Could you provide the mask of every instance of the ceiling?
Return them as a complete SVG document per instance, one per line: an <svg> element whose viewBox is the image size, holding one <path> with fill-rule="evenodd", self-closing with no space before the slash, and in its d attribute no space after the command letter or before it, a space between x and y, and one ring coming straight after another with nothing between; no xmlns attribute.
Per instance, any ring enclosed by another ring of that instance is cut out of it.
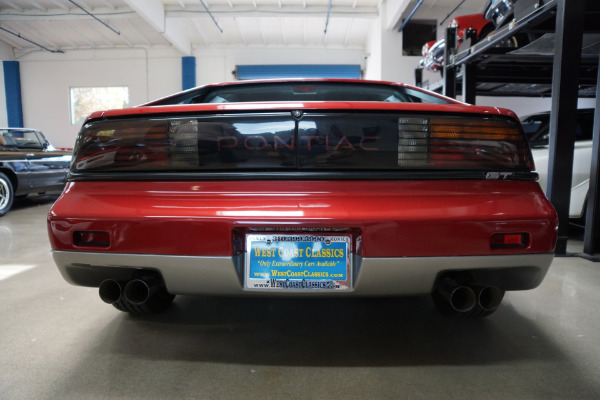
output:
<svg viewBox="0 0 600 400"><path fill-rule="evenodd" d="M398 29L401 19L406 17L415 6L418 0L0 0L0 39L14 49L15 58L37 51L58 53L77 50L146 47L173 47L183 55L191 55L194 48L238 46L274 47L291 46L302 47L365 48L370 28L378 22L381 15L385 15L385 29ZM463 8L481 9L484 0L424 0L416 15L438 10L443 14L463 3L455 15L460 15Z"/></svg>

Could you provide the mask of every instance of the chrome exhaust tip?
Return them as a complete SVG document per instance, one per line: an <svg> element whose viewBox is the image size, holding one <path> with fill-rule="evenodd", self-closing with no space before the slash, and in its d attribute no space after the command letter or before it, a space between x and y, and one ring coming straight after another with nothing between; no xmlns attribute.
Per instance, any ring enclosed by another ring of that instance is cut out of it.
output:
<svg viewBox="0 0 600 400"><path fill-rule="evenodd" d="M125 287L124 292L125 299L132 304L136 305L140 305L145 303L150 298L153 293L155 293L160 286L160 281L156 279L134 279L129 281Z"/></svg>
<svg viewBox="0 0 600 400"><path fill-rule="evenodd" d="M117 302L121 299L122 293L122 289L121 285L118 281L111 279L107 279L100 283L99 290L99 295L102 301L108 304L113 304Z"/></svg>
<svg viewBox="0 0 600 400"><path fill-rule="evenodd" d="M475 292L469 286L463 285L449 278L444 278L439 283L436 289L441 296L451 307L455 311L462 313L468 312L473 309L477 303L477 298Z"/></svg>

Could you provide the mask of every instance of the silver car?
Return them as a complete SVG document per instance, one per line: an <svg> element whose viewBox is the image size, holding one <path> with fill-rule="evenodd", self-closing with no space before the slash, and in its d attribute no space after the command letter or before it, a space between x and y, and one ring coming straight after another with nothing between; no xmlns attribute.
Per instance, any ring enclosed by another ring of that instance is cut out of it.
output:
<svg viewBox="0 0 600 400"><path fill-rule="evenodd" d="M583 220L589 189L591 165L593 131L594 109L579 109L575 137L574 157L569 217L573 220ZM547 185L549 156L550 111L535 114L522 118L522 123L531 146L536 169L539 174L539 182L544 193Z"/></svg>

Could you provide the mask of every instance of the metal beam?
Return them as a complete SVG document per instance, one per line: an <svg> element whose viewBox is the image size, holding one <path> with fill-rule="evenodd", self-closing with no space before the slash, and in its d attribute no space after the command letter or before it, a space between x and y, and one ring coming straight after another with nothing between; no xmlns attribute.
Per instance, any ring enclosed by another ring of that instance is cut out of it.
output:
<svg viewBox="0 0 600 400"><path fill-rule="evenodd" d="M477 70L475 66L471 64L464 64L461 66L462 72L462 101L474 105L476 102L477 76Z"/></svg>
<svg viewBox="0 0 600 400"><path fill-rule="evenodd" d="M453 27L448 27L446 30L444 57L444 64L443 68L444 78L443 95L453 98L456 98L456 70L454 66L451 66L452 60L456 47L456 34L457 28Z"/></svg>
<svg viewBox="0 0 600 400"><path fill-rule="evenodd" d="M191 43L185 34L182 25L176 21L174 21L166 16L165 8L161 0L124 0L126 4L134 10L139 16L145 20L160 33L177 49L182 53L187 56L191 55Z"/></svg>
<svg viewBox="0 0 600 400"><path fill-rule="evenodd" d="M100 23L104 26L118 35L121 33L103 21L98 18L97 16L90 12L74 1L72 0L67 0L71 3L80 9L94 19Z"/></svg>
<svg viewBox="0 0 600 400"><path fill-rule="evenodd" d="M555 251L557 255L566 255L569 226L569 210L572 176L574 143L577 120L577 110L579 75L582 49L585 1L559 0L557 5L555 54L553 66L552 103L550 126L548 180L546 193L557 212L559 219L558 240Z"/></svg>
<svg viewBox="0 0 600 400"><path fill-rule="evenodd" d="M596 91L596 103L593 130L592 161L590 176L590 183L587 202L586 215L586 223L584 237L584 257L589 257L595 261L600 261L600 164L600 69L599 67Z"/></svg>
<svg viewBox="0 0 600 400"><path fill-rule="evenodd" d="M188 5L184 10L178 6L164 6L159 10L156 6L152 6L154 0L123 0L131 4L141 3L140 10L132 6L113 9L109 8L94 8L94 15L112 20L132 18L136 14L148 21L157 31L162 32L164 28L164 19L197 18L209 15L202 6ZM280 8L276 6L260 6L256 9L250 6L238 5L231 7L227 5L211 5L209 10L212 14L221 18L281 18L290 17L317 18L322 19L327 10L327 6L318 6L284 5ZM88 19L88 15L82 11L78 12L65 13L64 9L55 8L42 12L36 9L18 10L4 9L2 16L2 21L63 21ZM374 6L358 7L331 5L331 16L356 18L372 20L378 19L380 13L378 8Z"/></svg>
<svg viewBox="0 0 600 400"><path fill-rule="evenodd" d="M221 27L219 25L217 21L212 13L209 9L207 5L203 0L199 0L201 3L206 12L210 17L214 24L222 34L223 32L223 31Z"/></svg>
<svg viewBox="0 0 600 400"><path fill-rule="evenodd" d="M395 28L400 22L403 14L409 5L411 0L388 0L382 4L382 9L384 6L384 14L383 12L384 23L383 25L385 30L391 30Z"/></svg>
<svg viewBox="0 0 600 400"><path fill-rule="evenodd" d="M304 18L310 18L312 17L322 19L327 14L328 6L307 5L306 7L299 5L288 5L282 4L281 8L276 5L258 5L255 7L248 5L236 5L232 8L225 4L221 5L210 5L210 11L213 15L218 17L243 18L283 18L287 17ZM364 19L375 19L379 18L380 12L378 7L370 6L358 7L354 8L350 6L338 6L332 4L330 12L331 16L359 18ZM164 7L167 18L182 18L197 17L208 14L202 5L190 5L184 9L177 6L166 6Z"/></svg>
<svg viewBox="0 0 600 400"><path fill-rule="evenodd" d="M459 9L466 0L462 0L445 18L441 21L440 20L439 26L443 26L443 25L449 17L453 15L455 11Z"/></svg>
<svg viewBox="0 0 600 400"><path fill-rule="evenodd" d="M416 68L414 72L415 74L415 86L419 87L423 87L423 68Z"/></svg>
<svg viewBox="0 0 600 400"><path fill-rule="evenodd" d="M50 49L25 37L22 36L18 33L13 32L4 28L0 27L0 30L19 38L40 48L46 51L53 53L63 53L63 51L59 49L55 50Z"/></svg>
<svg viewBox="0 0 600 400"><path fill-rule="evenodd" d="M407 17L403 22L398 30L398 32L402 32L403 30L410 21L414 15L423 3L424 0L418 0L417 4L416 4Z"/></svg>

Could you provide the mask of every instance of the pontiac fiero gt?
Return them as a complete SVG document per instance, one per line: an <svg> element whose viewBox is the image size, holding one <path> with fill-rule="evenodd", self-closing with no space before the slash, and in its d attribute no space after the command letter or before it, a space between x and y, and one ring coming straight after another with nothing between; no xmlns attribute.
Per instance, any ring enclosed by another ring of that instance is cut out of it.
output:
<svg viewBox="0 0 600 400"><path fill-rule="evenodd" d="M552 261L557 222L556 213L538 186L530 151L517 117L509 110L468 105L406 85L361 80L282 80L215 84L192 89L134 108L93 113L84 123L77 140L68 185L48 215L48 225L54 260L64 278L75 285L98 287L101 298L121 310L137 313L160 312L179 294L247 296L395 296L431 293L439 309L455 314L480 318L496 310L506 290L533 289L541 283Z"/></svg>

